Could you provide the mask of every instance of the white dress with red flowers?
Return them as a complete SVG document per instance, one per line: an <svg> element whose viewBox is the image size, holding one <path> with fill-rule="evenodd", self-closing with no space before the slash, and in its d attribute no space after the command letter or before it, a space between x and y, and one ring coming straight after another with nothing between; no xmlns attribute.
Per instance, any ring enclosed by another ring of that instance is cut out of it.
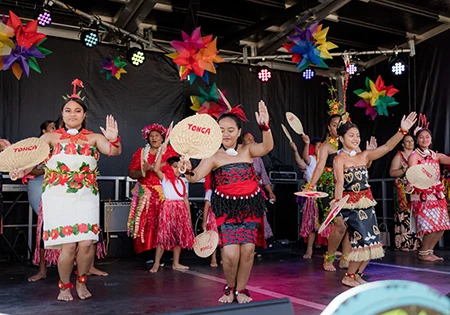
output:
<svg viewBox="0 0 450 315"><path fill-rule="evenodd" d="M62 244L73 243L88 240L98 241L99 225L99 199L97 181L97 163L99 155L97 149L87 144L77 144L71 143L58 143L53 147L52 152L45 165L45 175L43 186L42 202L44 221L44 229L43 236L45 248L54 249L60 249Z"/></svg>

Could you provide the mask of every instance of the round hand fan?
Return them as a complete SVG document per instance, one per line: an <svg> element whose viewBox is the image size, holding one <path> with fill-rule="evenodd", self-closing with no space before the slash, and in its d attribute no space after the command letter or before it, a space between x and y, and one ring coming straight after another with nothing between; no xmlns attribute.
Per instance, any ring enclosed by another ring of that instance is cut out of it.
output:
<svg viewBox="0 0 450 315"><path fill-rule="evenodd" d="M204 232L200 234L195 238L195 242L193 248L196 255L200 257L205 258L209 256L216 250L218 243L218 233L214 231L204 231Z"/></svg>
<svg viewBox="0 0 450 315"><path fill-rule="evenodd" d="M430 165L423 164L419 164L411 167L407 169L406 176L407 180L409 181L410 185L419 189L427 189L435 185L438 179L438 175L434 168Z"/></svg>
<svg viewBox="0 0 450 315"><path fill-rule="evenodd" d="M300 135L304 134L304 132L302 124L300 120L296 115L291 112L286 112L286 118L290 126L296 133Z"/></svg>
<svg viewBox="0 0 450 315"><path fill-rule="evenodd" d="M38 165L48 157L50 150L49 145L44 141L38 138L29 138L18 142L10 146L0 153L0 171L7 172L22 170Z"/></svg>
<svg viewBox="0 0 450 315"><path fill-rule="evenodd" d="M346 203L349 198L349 195L347 195L337 202L334 202L330 204L330 210L329 214L323 223L320 227L318 232L319 234L324 231L326 227L330 224L340 211Z"/></svg>

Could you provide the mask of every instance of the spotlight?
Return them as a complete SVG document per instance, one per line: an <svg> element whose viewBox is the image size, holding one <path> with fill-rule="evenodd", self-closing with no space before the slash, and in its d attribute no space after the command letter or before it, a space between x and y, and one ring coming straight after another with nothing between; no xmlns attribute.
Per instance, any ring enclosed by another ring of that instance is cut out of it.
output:
<svg viewBox="0 0 450 315"><path fill-rule="evenodd" d="M131 63L133 66L138 67L142 65L145 62L146 58L145 52L143 48L134 47L127 49L126 57L127 61Z"/></svg>
<svg viewBox="0 0 450 315"><path fill-rule="evenodd" d="M83 30L80 35L80 38L83 45L89 48L91 48L99 44L100 40L99 36L97 32L97 31L92 30L88 29L90 30Z"/></svg>
<svg viewBox="0 0 450 315"><path fill-rule="evenodd" d="M357 65L353 62L351 62L351 64L350 62L346 68L346 72L351 75L354 75L358 70Z"/></svg>
<svg viewBox="0 0 450 315"><path fill-rule="evenodd" d="M391 70L394 75L401 75L406 70L406 66L404 62L399 58L397 57L390 63L391 66Z"/></svg>
<svg viewBox="0 0 450 315"><path fill-rule="evenodd" d="M270 70L266 68L262 68L259 72L258 75L258 79L262 81L262 82L266 82L270 79L272 75Z"/></svg>
<svg viewBox="0 0 450 315"><path fill-rule="evenodd" d="M315 75L315 71L311 68L308 68L304 70L302 76L303 74L303 77L307 80L308 80L312 79Z"/></svg>
<svg viewBox="0 0 450 315"><path fill-rule="evenodd" d="M37 18L38 24L39 25L43 27L50 25L52 21L51 11L45 8L44 8L37 14Z"/></svg>

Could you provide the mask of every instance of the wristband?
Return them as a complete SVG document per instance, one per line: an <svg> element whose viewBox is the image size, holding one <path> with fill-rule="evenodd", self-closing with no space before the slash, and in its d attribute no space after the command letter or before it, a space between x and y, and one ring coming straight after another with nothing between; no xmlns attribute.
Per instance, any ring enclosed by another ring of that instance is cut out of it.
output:
<svg viewBox="0 0 450 315"><path fill-rule="evenodd" d="M404 136L408 134L408 130L404 130L400 127L398 130L398 132L399 132Z"/></svg>
<svg viewBox="0 0 450 315"><path fill-rule="evenodd" d="M269 123L265 124L260 124L258 125L260 130L264 132L264 131L269 132L270 132L270 130Z"/></svg>

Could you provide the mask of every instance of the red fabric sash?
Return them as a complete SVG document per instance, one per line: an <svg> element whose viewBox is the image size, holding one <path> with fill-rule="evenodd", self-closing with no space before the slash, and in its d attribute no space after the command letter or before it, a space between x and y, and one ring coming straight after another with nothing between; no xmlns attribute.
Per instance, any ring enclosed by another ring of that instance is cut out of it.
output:
<svg viewBox="0 0 450 315"><path fill-rule="evenodd" d="M238 197L251 196L251 195L256 193L257 192L259 187L257 182L253 180L245 180L243 181L231 184L223 185L219 185L216 187L216 191L220 194L221 194L232 197Z"/></svg>

